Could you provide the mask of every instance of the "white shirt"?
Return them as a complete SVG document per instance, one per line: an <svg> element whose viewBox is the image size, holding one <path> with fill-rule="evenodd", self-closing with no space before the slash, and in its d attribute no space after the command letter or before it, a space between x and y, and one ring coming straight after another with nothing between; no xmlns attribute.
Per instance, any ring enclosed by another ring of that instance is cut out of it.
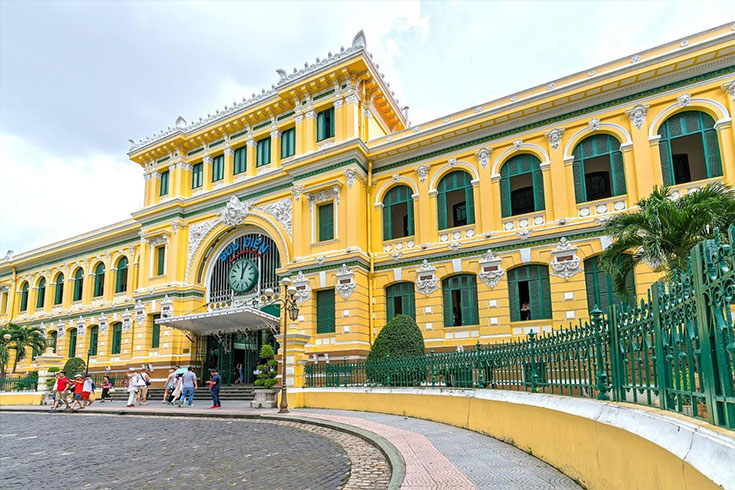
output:
<svg viewBox="0 0 735 490"><path fill-rule="evenodd" d="M83 388L83 392L92 392L92 387L93 383L91 379L87 379L84 381Z"/></svg>

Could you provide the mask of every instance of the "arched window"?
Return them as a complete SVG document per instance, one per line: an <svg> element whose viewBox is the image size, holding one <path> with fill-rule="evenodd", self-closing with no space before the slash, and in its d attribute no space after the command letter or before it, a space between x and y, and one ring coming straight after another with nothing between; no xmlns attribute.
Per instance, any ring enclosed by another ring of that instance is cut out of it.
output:
<svg viewBox="0 0 735 490"><path fill-rule="evenodd" d="M125 257L121 257L117 263L116 284L115 293L127 292L128 270L128 259Z"/></svg>
<svg viewBox="0 0 735 490"><path fill-rule="evenodd" d="M29 290L28 292L29 287L28 282L24 282L21 287L21 292L20 311L27 311L28 305L28 300Z"/></svg>
<svg viewBox="0 0 735 490"><path fill-rule="evenodd" d="M596 134L581 141L574 149L573 170L576 202L581 203L626 194L625 176L622 155L620 148L620 142L612 136L607 134Z"/></svg>
<svg viewBox="0 0 735 490"><path fill-rule="evenodd" d="M45 300L46 286L46 278L41 278L38 284L36 307L38 310L44 307Z"/></svg>
<svg viewBox="0 0 735 490"><path fill-rule="evenodd" d="M64 273L59 273L56 277L55 283L54 300L54 305L61 304L63 300L64 284Z"/></svg>
<svg viewBox="0 0 735 490"><path fill-rule="evenodd" d="M122 324L119 322L112 325L112 335L111 354L116 355L120 354L121 350L122 330Z"/></svg>
<svg viewBox="0 0 735 490"><path fill-rule="evenodd" d="M79 301L82 299L83 285L84 277L84 273L82 268L78 268L74 274L74 282L73 301Z"/></svg>
<svg viewBox="0 0 735 490"><path fill-rule="evenodd" d="M659 150L664 184L673 185L722 176L721 156L713 118L707 114L700 111L685 111L677 114L667 119L659 129Z"/></svg>
<svg viewBox="0 0 735 490"><path fill-rule="evenodd" d="M438 229L444 229L467 225L475 223L473 188L470 175L466 172L462 171L452 171L443 177L440 181L437 188L438 192L437 198L438 214Z"/></svg>
<svg viewBox="0 0 735 490"><path fill-rule="evenodd" d="M525 265L509 270L508 275L510 314L511 322L545 319L552 319L552 313L548 267L544 265Z"/></svg>
<svg viewBox="0 0 735 490"><path fill-rule="evenodd" d="M389 321L394 317L400 314L406 315L415 319L415 306L414 283L410 282L399 282L386 287L386 319Z"/></svg>
<svg viewBox="0 0 735 490"><path fill-rule="evenodd" d="M94 326L90 327L89 340L89 356L97 356L98 336L98 326Z"/></svg>
<svg viewBox="0 0 735 490"><path fill-rule="evenodd" d="M383 239L386 240L410 236L414 234L414 214L412 194L412 189L404 185L399 185L389 190L386 194L383 200Z"/></svg>
<svg viewBox="0 0 735 490"><path fill-rule="evenodd" d="M94 283L94 297L103 296L104 291L105 267L103 263L100 263L96 266L94 276L95 276Z"/></svg>
<svg viewBox="0 0 735 490"><path fill-rule="evenodd" d="M77 328L71 328L68 333L69 344L68 357L71 358L75 357L76 353L77 332Z"/></svg>
<svg viewBox="0 0 735 490"><path fill-rule="evenodd" d="M445 327L471 325L477 325L479 321L477 289L476 278L474 274L460 274L446 278L442 281L443 297L444 319Z"/></svg>
<svg viewBox="0 0 735 490"><path fill-rule="evenodd" d="M500 184L502 217L506 217L544 210L545 204L543 178L540 166L540 161L535 155L525 153L510 158L502 167L500 173L501 177Z"/></svg>
<svg viewBox="0 0 735 490"><path fill-rule="evenodd" d="M624 300L615 291L614 284L611 276L600 269L599 264L599 256L595 256L584 260L584 267L588 307L590 311L596 306L604 312L610 304L619 304ZM630 298L634 299L636 295L634 277L632 273L628 275L626 282L626 288ZM625 254L620 257L620 261L632 261L630 255Z"/></svg>
<svg viewBox="0 0 735 490"><path fill-rule="evenodd" d="M56 354L57 344L58 335L57 331L53 331L49 333L51 334L47 340L47 346L51 347L53 350Z"/></svg>

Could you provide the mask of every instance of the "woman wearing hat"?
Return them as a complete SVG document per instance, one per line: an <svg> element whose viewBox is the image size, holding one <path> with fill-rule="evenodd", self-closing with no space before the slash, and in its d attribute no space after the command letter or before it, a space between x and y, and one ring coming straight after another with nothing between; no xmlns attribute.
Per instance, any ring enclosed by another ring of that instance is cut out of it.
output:
<svg viewBox="0 0 735 490"><path fill-rule="evenodd" d="M78 373L74 375L74 379L71 383L71 388L73 392L73 401L70 407L73 412L80 408L84 408L82 402L82 398L84 382L83 376Z"/></svg>

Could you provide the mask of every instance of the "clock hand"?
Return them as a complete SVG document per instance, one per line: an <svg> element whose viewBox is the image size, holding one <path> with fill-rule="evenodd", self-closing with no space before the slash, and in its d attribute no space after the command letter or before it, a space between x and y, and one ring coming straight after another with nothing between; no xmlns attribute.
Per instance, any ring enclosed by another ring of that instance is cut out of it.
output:
<svg viewBox="0 0 735 490"><path fill-rule="evenodd" d="M241 268L240 280L244 278L245 268Z"/></svg>

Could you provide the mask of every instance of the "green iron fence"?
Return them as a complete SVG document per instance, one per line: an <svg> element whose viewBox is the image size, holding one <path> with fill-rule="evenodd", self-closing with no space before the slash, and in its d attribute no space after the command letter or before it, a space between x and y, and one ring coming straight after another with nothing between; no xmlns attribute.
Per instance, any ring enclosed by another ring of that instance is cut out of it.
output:
<svg viewBox="0 0 735 490"><path fill-rule="evenodd" d="M32 391L37 391L38 380L38 376L16 376L12 377L0 377L0 392L9 392Z"/></svg>
<svg viewBox="0 0 735 490"><path fill-rule="evenodd" d="M396 386L440 386L464 388L494 388L621 401L653 406L698 418L720 426L735 430L735 224L729 228L729 244L718 239L706 241L695 246L690 254L688 271L669 281L658 281L649 291L647 297L634 306L612 305L606 313L593 309L590 320L545 334L530 333L526 340L482 346L478 343L475 348L459 352L430 353L424 356L391 358L368 362L341 362L306 364L305 371L305 387Z"/></svg>

